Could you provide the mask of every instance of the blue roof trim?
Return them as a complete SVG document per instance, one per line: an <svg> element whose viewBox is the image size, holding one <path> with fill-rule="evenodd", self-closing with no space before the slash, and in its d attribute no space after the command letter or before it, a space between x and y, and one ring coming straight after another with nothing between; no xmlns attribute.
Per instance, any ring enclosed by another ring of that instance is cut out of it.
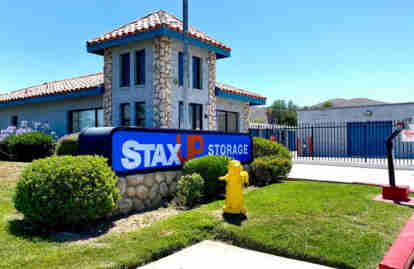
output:
<svg viewBox="0 0 414 269"><path fill-rule="evenodd" d="M264 100L252 97L239 95L223 91L220 88L216 87L215 93L217 97L226 98L235 100L243 102L248 102L251 106L260 105L264 105L266 104L266 100Z"/></svg>
<svg viewBox="0 0 414 269"><path fill-rule="evenodd" d="M164 26L163 27L143 33L139 33L134 35L125 37L120 39L110 40L105 42L92 45L87 47L87 52L102 55L104 49L122 45L146 39L150 39L154 38L158 36L165 35L175 39L182 40L184 39L184 35L169 29ZM191 45L206 49L212 51L216 53L218 59L222 58L231 57L231 52L201 41L193 38L189 38L189 42Z"/></svg>
<svg viewBox="0 0 414 269"><path fill-rule="evenodd" d="M0 108L15 106L22 105L39 103L70 99L85 97L100 95L104 93L104 88L102 87L97 87L86 90L81 90L77 92L69 93L44 96L35 97L21 100L12 101L5 103L0 103Z"/></svg>

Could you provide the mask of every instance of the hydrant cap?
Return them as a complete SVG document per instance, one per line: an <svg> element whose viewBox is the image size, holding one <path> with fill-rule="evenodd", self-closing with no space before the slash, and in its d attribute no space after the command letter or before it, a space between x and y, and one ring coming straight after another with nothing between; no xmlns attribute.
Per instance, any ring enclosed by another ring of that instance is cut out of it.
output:
<svg viewBox="0 0 414 269"><path fill-rule="evenodd" d="M229 166L234 166L232 167L240 166L241 165L239 161L237 160L232 160L231 162L230 160Z"/></svg>

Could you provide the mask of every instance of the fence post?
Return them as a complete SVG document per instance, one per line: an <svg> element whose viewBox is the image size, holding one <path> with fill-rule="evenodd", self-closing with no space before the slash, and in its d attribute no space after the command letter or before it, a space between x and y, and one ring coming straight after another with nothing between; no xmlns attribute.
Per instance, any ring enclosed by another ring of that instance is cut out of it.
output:
<svg viewBox="0 0 414 269"><path fill-rule="evenodd" d="M313 151L313 143L314 131L314 127L312 124L311 131L311 135L309 143L309 152L312 158L312 160L314 160Z"/></svg>

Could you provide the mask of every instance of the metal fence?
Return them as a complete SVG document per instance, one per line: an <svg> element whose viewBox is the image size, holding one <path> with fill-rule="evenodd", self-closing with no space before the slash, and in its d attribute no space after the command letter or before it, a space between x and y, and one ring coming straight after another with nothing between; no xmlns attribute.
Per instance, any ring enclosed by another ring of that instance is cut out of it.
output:
<svg viewBox="0 0 414 269"><path fill-rule="evenodd" d="M390 136L397 126L398 121L368 121L366 122L331 122L299 123L298 126L286 126L266 124L250 124L250 131L251 135L270 139L284 145L290 150L295 161L310 161L326 163L332 162L338 164L363 164L373 167L387 167L387 162L386 139ZM394 152L395 163L398 168L414 168L414 143L408 143L402 142L399 136L394 142Z"/></svg>

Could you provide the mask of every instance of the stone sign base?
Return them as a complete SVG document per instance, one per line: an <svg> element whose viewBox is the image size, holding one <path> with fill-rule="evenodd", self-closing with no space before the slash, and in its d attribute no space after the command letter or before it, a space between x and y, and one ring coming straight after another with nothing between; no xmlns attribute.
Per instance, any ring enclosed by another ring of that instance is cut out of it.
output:
<svg viewBox="0 0 414 269"><path fill-rule="evenodd" d="M175 194L177 183L182 174L182 171L169 171L167 172L158 172L146 174L132 175L120 178L117 185L120 191L121 198L113 214L127 214L131 212L144 211L157 208L161 205L163 199Z"/></svg>

